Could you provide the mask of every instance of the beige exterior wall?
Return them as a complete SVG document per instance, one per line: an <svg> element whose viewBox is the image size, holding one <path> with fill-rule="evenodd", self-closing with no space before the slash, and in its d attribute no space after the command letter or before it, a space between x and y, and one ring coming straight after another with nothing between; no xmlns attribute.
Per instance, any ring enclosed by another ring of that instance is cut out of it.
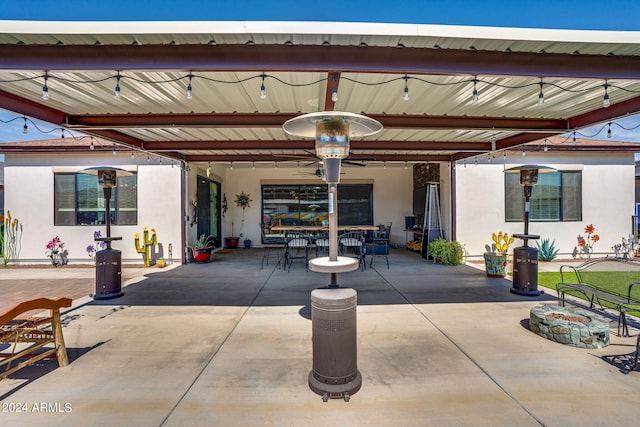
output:
<svg viewBox="0 0 640 427"><path fill-rule="evenodd" d="M112 226L112 236L122 236L122 241L113 243L113 247L122 251L123 261L136 262L142 261L133 244L133 235L141 232L143 227L155 228L166 257L169 243L173 248L173 259L179 261L183 253L182 234L184 228L187 247L197 239L197 226L191 226L191 201L196 199L196 177L206 175L206 165L191 164L186 174L180 167L147 162L145 158L106 154L102 157L77 155L51 156L15 155L7 155L5 173L5 208L23 223L20 257L23 262L32 261L47 262L45 245L56 234L64 241L72 262L90 262L85 249L91 242L94 229L100 229L104 235L104 227L82 226L54 226L53 174L55 170L78 170L102 164L124 168L138 168L138 224L134 226ZM561 168L581 169L583 189L582 222L530 222L530 233L553 239L565 258L573 251L578 233L582 234L585 225L593 223L602 240L595 245L596 252L612 252L611 247L631 232L631 217L634 212L634 162L632 154L571 156L543 153L537 156L530 153L525 159L514 155L507 159L508 165L539 164ZM504 218L504 164L479 161L479 165L458 163L454 170L456 193L456 239L464 244L470 256L481 256L492 231L523 233L523 223L505 223ZM327 184L311 175L315 167L273 166L240 164L231 169L226 165L212 164L210 178L222 183L222 193L227 196L228 210L222 220L222 237L231 235L232 223L234 232L252 240L254 248L260 246L261 184ZM372 183L374 190L374 224L393 222L391 244L402 244L413 235L403 232L405 216L412 216L413 179L411 166L393 165L386 167L370 165L366 167L343 167L342 183ZM452 236L451 167L442 162L440 181L441 210L444 236L449 240ZM249 193L253 201L245 212L234 204L235 196L241 192ZM181 174L185 176L184 199L181 193Z"/></svg>
<svg viewBox="0 0 640 427"><path fill-rule="evenodd" d="M528 164L547 165L561 170L574 169L582 170L582 221L568 222L530 222L528 232L552 240L564 258L570 256L577 242L578 234L584 235L584 226L593 224L601 240L594 245L594 252L612 253L612 246L631 233L631 218L634 213L634 161L633 154L610 155L602 154L571 156L543 153L536 155L528 153L526 157L512 155L506 159L507 167ZM469 161L466 166L460 164L456 165L457 203L457 240L463 243L471 256L481 256L484 251L484 245L490 243L492 231L505 231L509 233L524 233L524 222L505 222L504 166L503 161L489 163L485 160L476 165ZM521 240L516 240L515 246L523 245Z"/></svg>
<svg viewBox="0 0 640 427"><path fill-rule="evenodd" d="M54 171L72 172L99 165L106 165L126 169L138 169L138 224L134 226L112 225L111 232L112 237L122 237L122 241L114 241L112 245L114 249L122 250L122 261L141 262L143 258L136 251L134 245L134 233L141 233L144 226L155 229L166 258L169 243L173 248L173 258L179 260L181 255L180 174L182 169L168 165L147 164L146 160L138 159L138 165L127 155L113 156L109 154L102 157L93 156L89 159L83 156L70 154L63 156L55 156L41 157L12 155L6 156L5 177L5 207L22 225L23 229L19 255L21 262L47 262L46 251L46 243L57 235L65 244L70 262L91 262L86 252L87 245L93 244L93 232L98 229L105 236L105 226L54 226Z"/></svg>

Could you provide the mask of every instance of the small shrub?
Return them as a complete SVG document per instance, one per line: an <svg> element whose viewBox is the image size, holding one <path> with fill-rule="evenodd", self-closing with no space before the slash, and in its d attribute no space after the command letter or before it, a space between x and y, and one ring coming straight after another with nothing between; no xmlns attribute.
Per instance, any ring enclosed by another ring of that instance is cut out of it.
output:
<svg viewBox="0 0 640 427"><path fill-rule="evenodd" d="M448 241L439 237L428 244L427 251L427 255L433 258L433 261L444 265L457 265L462 264L464 253L462 245L456 241Z"/></svg>
<svg viewBox="0 0 640 427"><path fill-rule="evenodd" d="M536 241L536 245L539 251L538 258L543 261L551 261L556 258L559 251L560 250L555 248L555 239L552 243L548 238L544 238L540 244L540 242Z"/></svg>

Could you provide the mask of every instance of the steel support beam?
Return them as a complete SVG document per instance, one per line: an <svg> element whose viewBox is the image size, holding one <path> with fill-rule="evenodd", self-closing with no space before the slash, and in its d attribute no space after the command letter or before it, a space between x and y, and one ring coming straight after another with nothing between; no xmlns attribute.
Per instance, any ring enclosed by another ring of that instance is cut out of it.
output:
<svg viewBox="0 0 640 427"><path fill-rule="evenodd" d="M383 73L488 75L604 79L640 79L640 57L517 52L446 49L381 47L371 46L257 45L6 45L0 45L0 69L7 70L88 71L92 70L215 71L319 71L364 72Z"/></svg>

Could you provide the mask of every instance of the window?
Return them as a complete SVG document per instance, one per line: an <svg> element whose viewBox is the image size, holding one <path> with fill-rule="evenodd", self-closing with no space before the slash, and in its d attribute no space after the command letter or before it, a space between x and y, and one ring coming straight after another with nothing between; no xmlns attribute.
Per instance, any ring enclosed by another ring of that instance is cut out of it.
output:
<svg viewBox="0 0 640 427"><path fill-rule="evenodd" d="M533 187L532 194L530 201L529 220L539 222L578 221L582 220L581 209L581 171L563 171L561 172L543 173L538 175L538 184ZM505 221L510 222L524 221L524 202L523 189L519 182L519 174L513 174L505 173L505 193L506 197L505 208Z"/></svg>
<svg viewBox="0 0 640 427"><path fill-rule="evenodd" d="M105 202L103 189L99 186L97 176L80 173L75 174L58 173L54 175L54 225L98 225L105 224ZM137 225L137 174L118 178L116 187L112 189L110 204L111 223L119 225Z"/></svg>
<svg viewBox="0 0 640 427"><path fill-rule="evenodd" d="M267 227L273 225L323 225L323 222L328 221L328 198L326 185L262 185L262 202L263 222ZM338 184L338 224L343 225L369 225L373 223L373 184Z"/></svg>

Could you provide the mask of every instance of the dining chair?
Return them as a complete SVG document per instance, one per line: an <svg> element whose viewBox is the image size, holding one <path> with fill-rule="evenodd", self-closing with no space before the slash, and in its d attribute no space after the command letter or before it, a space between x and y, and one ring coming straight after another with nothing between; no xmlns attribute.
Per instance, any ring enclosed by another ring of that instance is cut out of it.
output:
<svg viewBox="0 0 640 427"><path fill-rule="evenodd" d="M339 236L339 249L342 256L350 256L358 259L359 266L363 272L366 266L365 260L364 241L364 233L361 231L347 231Z"/></svg>
<svg viewBox="0 0 640 427"><path fill-rule="evenodd" d="M279 269L284 258L285 246L285 241L284 236L278 235L266 235L264 232L264 225L261 223L262 244L263 250L263 256L261 265L261 269L263 269L265 264L269 266L269 259L274 259L278 261L276 265Z"/></svg>
<svg viewBox="0 0 640 427"><path fill-rule="evenodd" d="M289 232L285 238L285 265L289 272L292 264L295 260L304 260L306 269L308 270L309 249L311 244L310 238L307 234L294 232Z"/></svg>
<svg viewBox="0 0 640 427"><path fill-rule="evenodd" d="M329 256L329 239L328 230L319 232L315 242L316 257L323 256Z"/></svg>

